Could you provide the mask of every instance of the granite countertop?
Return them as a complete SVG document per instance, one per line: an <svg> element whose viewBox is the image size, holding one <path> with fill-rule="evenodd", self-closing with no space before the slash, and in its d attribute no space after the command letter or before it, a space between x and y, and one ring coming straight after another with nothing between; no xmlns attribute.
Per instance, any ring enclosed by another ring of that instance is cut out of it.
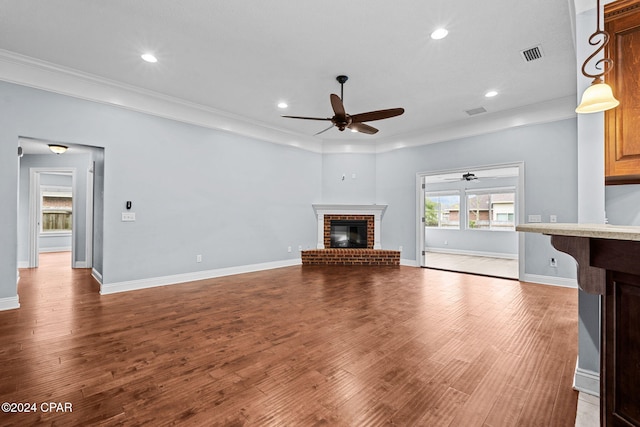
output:
<svg viewBox="0 0 640 427"><path fill-rule="evenodd" d="M516 226L516 231L543 233L541 234L568 236L597 238L606 239L640 241L640 226L619 226L603 224L586 224L564 223L529 223Z"/></svg>

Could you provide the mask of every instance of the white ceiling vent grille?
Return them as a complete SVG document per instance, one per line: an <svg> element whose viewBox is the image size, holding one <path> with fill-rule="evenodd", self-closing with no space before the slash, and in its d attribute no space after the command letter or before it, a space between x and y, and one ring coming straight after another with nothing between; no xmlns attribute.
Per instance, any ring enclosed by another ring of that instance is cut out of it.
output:
<svg viewBox="0 0 640 427"><path fill-rule="evenodd" d="M543 53L540 45L521 51L521 54L525 62L529 62L540 59L543 57Z"/></svg>
<svg viewBox="0 0 640 427"><path fill-rule="evenodd" d="M484 113L488 111L483 107L479 107L477 108L476 108L464 111L469 115L470 116L471 116Z"/></svg>

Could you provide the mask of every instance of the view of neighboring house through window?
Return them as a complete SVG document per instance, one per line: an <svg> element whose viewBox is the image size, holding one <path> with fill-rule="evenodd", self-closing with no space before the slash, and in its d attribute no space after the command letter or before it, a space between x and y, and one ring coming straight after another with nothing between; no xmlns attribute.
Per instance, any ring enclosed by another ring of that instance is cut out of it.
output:
<svg viewBox="0 0 640 427"><path fill-rule="evenodd" d="M467 193L466 198L468 221L468 229L500 230L515 231L515 192L512 190L499 192L483 193L476 192L472 193Z"/></svg>
<svg viewBox="0 0 640 427"><path fill-rule="evenodd" d="M70 190L42 190L42 210L41 231L44 233L52 233L71 232L72 228L72 194Z"/></svg>
<svg viewBox="0 0 640 427"><path fill-rule="evenodd" d="M460 229L460 195L456 192L435 192L433 193L425 193L425 227L435 228Z"/></svg>

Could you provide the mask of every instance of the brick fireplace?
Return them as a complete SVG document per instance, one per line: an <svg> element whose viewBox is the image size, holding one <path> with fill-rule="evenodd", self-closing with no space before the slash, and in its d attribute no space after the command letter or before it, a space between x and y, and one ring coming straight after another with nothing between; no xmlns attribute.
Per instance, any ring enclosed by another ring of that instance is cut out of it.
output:
<svg viewBox="0 0 640 427"><path fill-rule="evenodd" d="M399 265L400 257L400 251L383 250L380 242L381 230L381 219L388 205L358 205L314 204L313 207L318 220L318 232L317 249L313 250L302 251L302 264L364 265ZM354 249L350 248L331 248L330 241L331 220L367 221L367 247Z"/></svg>

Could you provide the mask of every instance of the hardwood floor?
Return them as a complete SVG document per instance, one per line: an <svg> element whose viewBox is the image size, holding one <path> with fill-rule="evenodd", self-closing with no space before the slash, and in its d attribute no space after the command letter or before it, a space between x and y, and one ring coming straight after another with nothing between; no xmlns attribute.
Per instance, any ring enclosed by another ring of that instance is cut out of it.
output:
<svg viewBox="0 0 640 427"><path fill-rule="evenodd" d="M161 425L344 426L391 425L414 426L574 426L578 393L571 388L577 349L577 290L411 267L379 267L298 266L100 297L89 270L70 270L66 253L41 255L41 268L21 270L19 310L0 312L0 402L37 402L37 413L0 413L1 426L47 425ZM42 412L42 402L70 402L73 412Z"/></svg>

